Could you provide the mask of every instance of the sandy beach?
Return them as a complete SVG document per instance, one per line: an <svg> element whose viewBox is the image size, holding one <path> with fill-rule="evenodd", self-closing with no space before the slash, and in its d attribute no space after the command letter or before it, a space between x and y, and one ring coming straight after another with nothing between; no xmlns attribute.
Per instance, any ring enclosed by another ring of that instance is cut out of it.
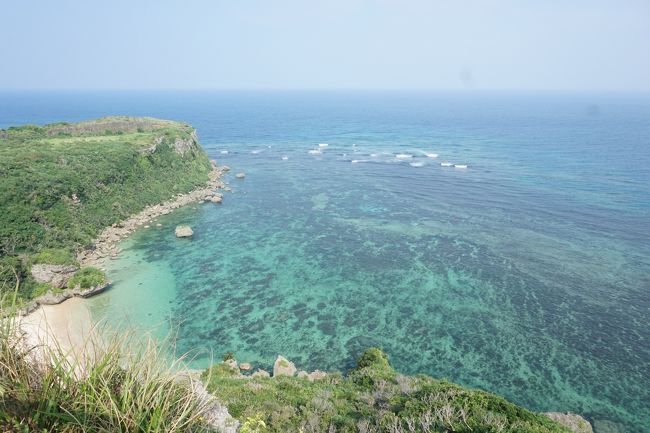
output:
<svg viewBox="0 0 650 433"><path fill-rule="evenodd" d="M90 312L86 304L86 299L74 297L58 305L44 305L27 315L19 318L19 324L21 331L25 334L26 344L30 347L47 347L68 354L70 360L79 359L85 348L92 340L93 324ZM42 356L43 351L35 350L35 357Z"/></svg>

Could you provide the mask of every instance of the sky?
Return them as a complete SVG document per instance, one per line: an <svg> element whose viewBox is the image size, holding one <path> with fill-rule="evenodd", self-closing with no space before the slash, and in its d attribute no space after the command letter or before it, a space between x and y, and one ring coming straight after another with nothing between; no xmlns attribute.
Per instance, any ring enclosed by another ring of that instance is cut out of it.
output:
<svg viewBox="0 0 650 433"><path fill-rule="evenodd" d="M0 89L381 89L607 91L650 91L650 0L326 0L256 0L128 0L0 0Z"/></svg>

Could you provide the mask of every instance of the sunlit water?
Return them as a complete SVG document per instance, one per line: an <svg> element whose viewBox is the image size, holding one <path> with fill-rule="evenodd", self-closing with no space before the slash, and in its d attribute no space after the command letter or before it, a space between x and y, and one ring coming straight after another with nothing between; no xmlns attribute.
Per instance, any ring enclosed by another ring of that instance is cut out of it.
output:
<svg viewBox="0 0 650 433"><path fill-rule="evenodd" d="M194 362L199 368L226 351L267 370L280 353L304 369L347 369L363 349L377 345L389 353L396 368L406 373L422 372L498 393L535 410L575 411L595 420L610 420L629 430L650 432L650 98L626 96L374 93L270 93L6 94L0 98L0 125L78 120L112 114L148 115L183 120L195 125L209 156L247 175L243 181L227 176L234 191L226 194L223 205L194 204L157 220L162 226L141 230L123 244L124 252L108 265L113 288L91 300L94 317L119 326L154 328L159 336L174 328L179 351L206 349ZM193 239L175 239L173 229L179 223L193 226ZM440 162L467 164L468 168L441 167ZM308 153L327 142L320 155Z"/></svg>

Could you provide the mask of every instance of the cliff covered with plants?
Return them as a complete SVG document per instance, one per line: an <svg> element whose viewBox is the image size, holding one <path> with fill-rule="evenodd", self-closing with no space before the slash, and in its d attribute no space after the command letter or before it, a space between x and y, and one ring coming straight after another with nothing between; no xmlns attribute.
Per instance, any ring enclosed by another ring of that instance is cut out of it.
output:
<svg viewBox="0 0 650 433"><path fill-rule="evenodd" d="M71 124L59 123L42 126L22 126L0 130L0 207L3 222L0 226L0 290L6 292L15 290L15 281L19 281L18 299L29 300L50 290L65 288L70 280L76 284L100 284L106 280L101 272L91 268L73 280L77 267L76 254L89 246L103 228L119 222L149 205L162 202L208 181L210 166L206 153L200 146L194 129L187 124L150 118L109 117L101 119ZM31 272L34 265L44 265L35 269L44 273L40 283Z"/></svg>

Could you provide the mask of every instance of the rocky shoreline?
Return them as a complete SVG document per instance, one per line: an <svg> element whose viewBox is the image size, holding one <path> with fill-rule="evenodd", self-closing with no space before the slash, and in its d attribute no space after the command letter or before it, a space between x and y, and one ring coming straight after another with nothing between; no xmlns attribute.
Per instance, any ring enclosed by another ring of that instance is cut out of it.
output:
<svg viewBox="0 0 650 433"><path fill-rule="evenodd" d="M91 266L96 267L105 272L104 261L109 258L115 258L121 250L115 245L120 241L141 227L148 228L145 224L160 216L168 214L174 210L194 202L211 202L217 204L222 202L223 194L216 190L230 191L229 187L221 180L222 175L229 170L229 166L218 166L215 160L211 160L212 169L208 174L209 178L205 185L184 194L179 194L173 199L149 207L121 222L105 228L95 240L92 247L78 253L77 257L80 267L69 265L35 265L32 274L37 281L47 283L62 291L51 291L36 298L18 313L23 316L33 313L40 305L55 305L73 297L80 297L87 298L102 292L110 286L111 282L107 280L104 284L86 289L76 288L66 288L69 279L81 268Z"/></svg>
<svg viewBox="0 0 650 433"><path fill-rule="evenodd" d="M105 259L115 258L121 250L115 245L120 241L141 227L148 228L146 224L159 216L166 215L174 210L191 203L208 201L221 204L222 194L215 190L229 191L231 189L220 179L230 168L226 166L218 166L215 160L211 161L212 169L209 173L209 179L206 185L184 194L179 194L174 198L163 203L150 206L125 220L104 229L94 242L92 248L82 251L77 255L77 259L82 267L89 266L97 267L103 270Z"/></svg>

